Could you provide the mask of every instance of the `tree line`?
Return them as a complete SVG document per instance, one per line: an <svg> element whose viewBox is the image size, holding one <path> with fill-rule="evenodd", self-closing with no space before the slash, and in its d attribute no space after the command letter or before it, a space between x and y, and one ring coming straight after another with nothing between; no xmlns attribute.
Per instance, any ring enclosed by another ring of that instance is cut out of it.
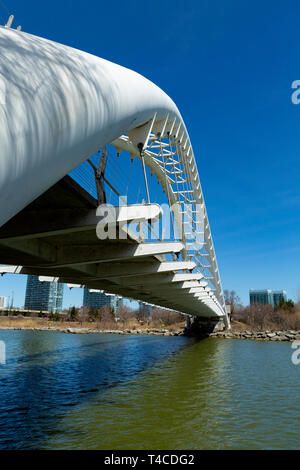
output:
<svg viewBox="0 0 300 470"><path fill-rule="evenodd" d="M148 324L160 326L164 325L167 326L185 321L185 317L181 314L167 309L156 307L152 309L145 308L133 309L127 306L122 305L115 311L108 305L98 308L89 308L85 305L80 308L71 307L64 316L67 321L84 323L89 322L93 322L104 325L120 323L124 326L131 322L134 322L142 324Z"/></svg>
<svg viewBox="0 0 300 470"><path fill-rule="evenodd" d="M296 330L300 330L300 301L294 303L291 299L287 300L281 299L278 305L274 307L268 304L264 305L256 303L244 307L235 291L224 290L225 303L230 306L231 311L230 315L232 322L240 322L250 326L251 328L262 331L267 330L287 330L291 329Z"/></svg>

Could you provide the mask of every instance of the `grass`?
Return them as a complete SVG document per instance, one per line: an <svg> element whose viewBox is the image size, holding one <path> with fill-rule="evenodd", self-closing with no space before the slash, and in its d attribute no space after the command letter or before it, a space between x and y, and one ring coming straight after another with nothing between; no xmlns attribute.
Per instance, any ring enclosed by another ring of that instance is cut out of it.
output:
<svg viewBox="0 0 300 470"><path fill-rule="evenodd" d="M54 327L58 330L64 330L68 328L86 328L98 330L98 329L107 330L115 330L134 329L145 330L153 328L163 328L171 331L175 331L184 328L185 322L176 323L172 325L166 326L157 321L141 324L135 320L130 320L123 322L105 321L85 322L73 321L75 322L67 321L51 321L46 318L14 316L0 316L0 327L14 327L26 329L49 327Z"/></svg>

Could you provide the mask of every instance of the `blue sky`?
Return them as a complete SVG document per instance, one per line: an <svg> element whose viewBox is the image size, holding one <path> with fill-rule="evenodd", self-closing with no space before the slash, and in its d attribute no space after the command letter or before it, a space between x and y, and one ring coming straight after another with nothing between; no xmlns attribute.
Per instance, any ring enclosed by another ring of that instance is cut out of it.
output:
<svg viewBox="0 0 300 470"><path fill-rule="evenodd" d="M212 230L223 287L235 290L246 304L249 288L286 289L289 297L296 299L300 293L300 189L300 106L291 103L292 82L300 78L300 30L299 26L300 4L296 0L271 2L258 0L158 1L120 1L102 2L94 0L41 2L36 0L3 0L25 31L81 49L133 69L144 75L165 90L177 104L187 125L196 156ZM17 306L24 303L25 279L5 275L0 281L0 295L9 296L14 289ZM82 294L78 291L65 291L65 306L81 302ZM0 5L0 16L5 17L6 13Z"/></svg>

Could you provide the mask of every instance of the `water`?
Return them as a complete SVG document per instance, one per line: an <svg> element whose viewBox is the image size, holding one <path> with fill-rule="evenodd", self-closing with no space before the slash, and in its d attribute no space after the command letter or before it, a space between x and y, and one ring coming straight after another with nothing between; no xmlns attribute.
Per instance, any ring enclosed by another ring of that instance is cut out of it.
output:
<svg viewBox="0 0 300 470"><path fill-rule="evenodd" d="M291 363L292 344L238 340L209 339L198 342L184 337L121 336L113 335L72 335L56 332L0 331L0 340L6 341L7 363L0 366L0 449L207 449L299 449L300 419L300 367Z"/></svg>

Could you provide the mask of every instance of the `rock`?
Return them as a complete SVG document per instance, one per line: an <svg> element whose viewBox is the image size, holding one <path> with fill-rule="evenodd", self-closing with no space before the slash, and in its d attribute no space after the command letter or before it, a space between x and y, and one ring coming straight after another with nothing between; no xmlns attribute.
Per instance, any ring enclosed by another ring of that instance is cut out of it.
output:
<svg viewBox="0 0 300 470"><path fill-rule="evenodd" d="M277 337L279 341L288 341L289 339L286 335L281 332L279 332L279 335L277 332Z"/></svg>
<svg viewBox="0 0 300 470"><path fill-rule="evenodd" d="M290 340L294 340L295 339L295 335L289 332L286 332L284 333L286 337Z"/></svg>
<svg viewBox="0 0 300 470"><path fill-rule="evenodd" d="M68 328L67 331L69 333L76 334L80 334L87 333L87 329L81 328ZM53 329L53 327L49 327L49 329Z"/></svg>
<svg viewBox="0 0 300 470"><path fill-rule="evenodd" d="M272 332L269 330L263 331L259 331L239 330L235 331L229 330L231 331L216 331L212 332L209 336L213 338L226 338L231 339L229 338L240 339L246 339L272 341L289 341L300 340L300 331L293 330Z"/></svg>

